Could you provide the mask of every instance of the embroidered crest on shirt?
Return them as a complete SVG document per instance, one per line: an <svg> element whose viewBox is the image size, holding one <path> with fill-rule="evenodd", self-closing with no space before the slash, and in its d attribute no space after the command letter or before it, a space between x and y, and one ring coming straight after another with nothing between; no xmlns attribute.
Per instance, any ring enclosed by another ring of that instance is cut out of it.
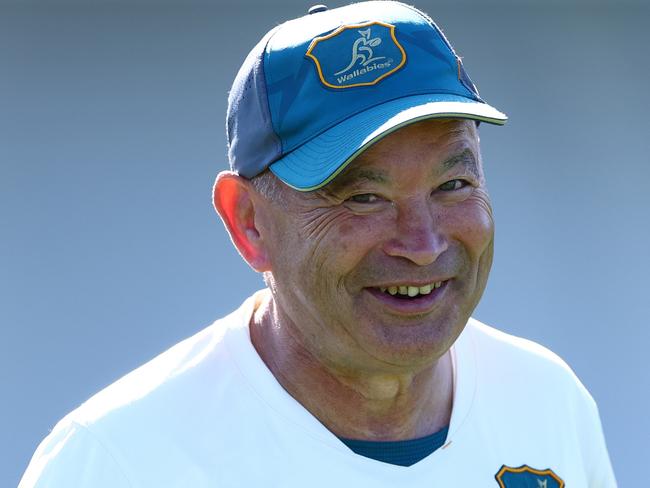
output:
<svg viewBox="0 0 650 488"><path fill-rule="evenodd" d="M550 469L538 470L527 465L523 465L518 467L511 467L503 465L494 477L501 488L564 488L566 483Z"/></svg>

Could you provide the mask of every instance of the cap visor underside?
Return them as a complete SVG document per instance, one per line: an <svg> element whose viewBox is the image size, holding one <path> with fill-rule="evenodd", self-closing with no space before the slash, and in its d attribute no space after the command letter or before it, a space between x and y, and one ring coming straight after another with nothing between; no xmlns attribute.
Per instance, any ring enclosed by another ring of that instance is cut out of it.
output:
<svg viewBox="0 0 650 488"><path fill-rule="evenodd" d="M458 96L445 94L429 94L406 97L390 101L350 117L304 144L274 163L269 168L274 174L291 187L300 191L308 191L317 189L325 185L335 177L357 156L371 145L387 135L406 125L422 120L434 118L455 118L476 120L492 124L503 125L507 120L507 116L489 105Z"/></svg>

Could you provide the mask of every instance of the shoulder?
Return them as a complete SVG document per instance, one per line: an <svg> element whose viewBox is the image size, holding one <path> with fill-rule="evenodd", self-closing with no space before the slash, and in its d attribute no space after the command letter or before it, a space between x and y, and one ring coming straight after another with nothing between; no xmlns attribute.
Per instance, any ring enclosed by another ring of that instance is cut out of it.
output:
<svg viewBox="0 0 650 488"><path fill-rule="evenodd" d="M169 406L182 407L183 403L193 401L192 396L209 379L214 386L220 381L227 381L228 374L232 372L227 344L228 335L241 335L246 328L247 320L252 309L251 299L247 299L237 310L222 318L190 337L176 344L156 357L134 370L99 392L69 414L66 419L86 427L102 422L111 417L123 418L128 415L137 415L140 411L145 416L155 411L151 407L156 405Z"/></svg>
<svg viewBox="0 0 650 488"><path fill-rule="evenodd" d="M491 386L522 391L533 390L543 393L547 392L556 395L560 392L566 395L574 396L582 402L595 406L592 397L571 368L562 358L549 349L533 341L506 333L472 318L468 323L466 331L473 348L481 378Z"/></svg>
<svg viewBox="0 0 650 488"><path fill-rule="evenodd" d="M120 487L128 485L128 481L160 472L160 459L168 460L170 470L190 469L182 463L192 463L191 458L171 456L182 444L189 451L205 446L208 441L205 437L214 437L215 432L206 432L206 427L217 411L231 408L223 400L241 389L242 381L231 357L229 345L239 341L247 340L249 319L253 309L255 296L243 302L239 309L179 343L99 392L61 420L39 446L25 474L23 486L39 486ZM228 423L226 418L220 425Z"/></svg>
<svg viewBox="0 0 650 488"><path fill-rule="evenodd" d="M474 318L470 318L467 325L467 331L471 336L476 345L485 353L492 352L503 352L514 355L516 357L520 356L532 360L555 365L562 368L568 367L564 361L556 354L547 348L531 340L520 337L510 334L486 324Z"/></svg>
<svg viewBox="0 0 650 488"><path fill-rule="evenodd" d="M568 459L582 465L589 486L608 487L616 485L608 455L597 405L593 398L568 364L554 352L535 342L506 333L471 318L462 336L463 352L475 359L476 394L474 400L474 414L481 418L484 423L495 429L494 437L508 435L508 446L517 446L518 454L533 446L544 446L551 442L560 458L555 464L560 465ZM536 443L529 443L531 436L536 439ZM575 466L565 469L571 471Z"/></svg>
<svg viewBox="0 0 650 488"><path fill-rule="evenodd" d="M97 439L84 427L74 422L69 417L60 422L47 438L41 443L35 452L30 463L21 480L18 488L35 488L59 486L72 486L80 488L127 488L131 486L129 481L122 467Z"/></svg>

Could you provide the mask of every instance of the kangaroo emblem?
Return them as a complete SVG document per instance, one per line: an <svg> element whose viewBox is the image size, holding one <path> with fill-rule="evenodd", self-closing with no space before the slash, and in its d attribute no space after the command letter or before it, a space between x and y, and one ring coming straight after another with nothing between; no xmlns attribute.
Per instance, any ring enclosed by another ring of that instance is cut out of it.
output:
<svg viewBox="0 0 650 488"><path fill-rule="evenodd" d="M359 60L362 67L365 66L374 61L380 60L385 58L385 56L379 56L375 57L372 48L376 47L381 44L382 41L380 37L371 38L371 28L358 31L361 36L354 43L352 47L352 57L350 63L343 69L335 73L335 77L351 69Z"/></svg>
<svg viewBox="0 0 650 488"><path fill-rule="evenodd" d="M327 88L340 89L374 85L402 68L406 62L406 52L397 39L395 32L395 26L376 21L351 25L343 25L328 34L314 38L311 43L305 55L313 61L319 81Z"/></svg>

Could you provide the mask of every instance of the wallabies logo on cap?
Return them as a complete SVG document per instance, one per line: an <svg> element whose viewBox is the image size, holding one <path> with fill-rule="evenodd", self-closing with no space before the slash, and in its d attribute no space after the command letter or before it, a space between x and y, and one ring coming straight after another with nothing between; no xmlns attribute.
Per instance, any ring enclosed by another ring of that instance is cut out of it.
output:
<svg viewBox="0 0 650 488"><path fill-rule="evenodd" d="M538 470L525 465L515 468L503 465L495 476L495 478L501 488L564 488L565 484L563 480L558 477L551 469Z"/></svg>
<svg viewBox="0 0 650 488"><path fill-rule="evenodd" d="M399 70L406 63L406 53L395 37L395 26L385 23L376 21L359 24L343 26L328 35L315 38L311 43L306 55L314 61L321 82L327 87L339 89L373 85Z"/></svg>

